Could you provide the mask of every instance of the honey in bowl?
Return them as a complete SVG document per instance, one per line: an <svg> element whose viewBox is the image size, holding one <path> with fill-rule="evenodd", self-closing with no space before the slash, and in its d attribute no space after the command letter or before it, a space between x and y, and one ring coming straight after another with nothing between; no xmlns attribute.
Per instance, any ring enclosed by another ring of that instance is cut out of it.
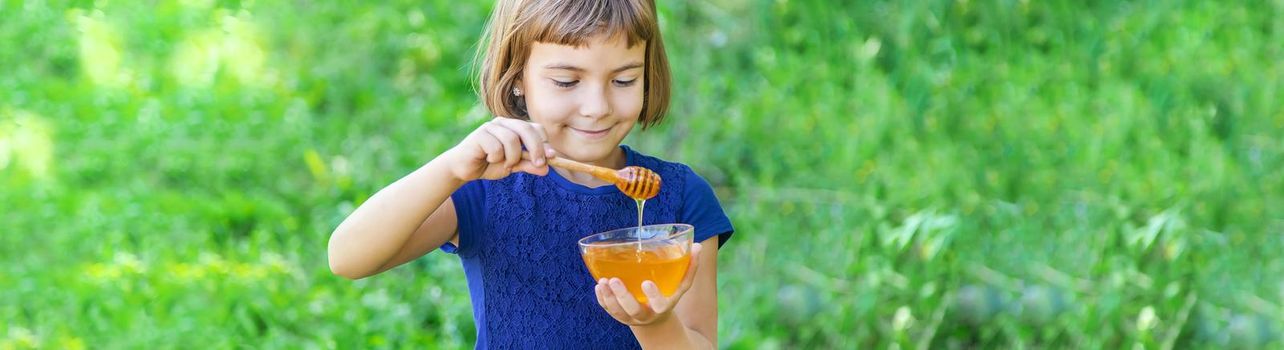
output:
<svg viewBox="0 0 1284 350"><path fill-rule="evenodd" d="M649 280L655 283L663 295L670 296L676 291L684 277L690 261L690 252L693 239L693 226L684 224L662 224L613 230L585 237L579 241L582 256L589 271L595 280L606 278L620 278L630 293L641 303L646 303L648 299L641 288L643 281Z"/></svg>

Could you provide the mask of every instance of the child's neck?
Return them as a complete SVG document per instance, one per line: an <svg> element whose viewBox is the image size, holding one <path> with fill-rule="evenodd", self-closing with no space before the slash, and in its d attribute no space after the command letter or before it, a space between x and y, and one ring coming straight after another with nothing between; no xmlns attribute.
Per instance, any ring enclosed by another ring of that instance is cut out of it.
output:
<svg viewBox="0 0 1284 350"><path fill-rule="evenodd" d="M592 188L610 185L613 185L609 182L598 179L587 173L574 172L559 168L549 167L555 171L562 177L573 183ZM624 168L627 162L627 158L622 149L618 148L602 159L591 161L579 161L584 163L618 170Z"/></svg>

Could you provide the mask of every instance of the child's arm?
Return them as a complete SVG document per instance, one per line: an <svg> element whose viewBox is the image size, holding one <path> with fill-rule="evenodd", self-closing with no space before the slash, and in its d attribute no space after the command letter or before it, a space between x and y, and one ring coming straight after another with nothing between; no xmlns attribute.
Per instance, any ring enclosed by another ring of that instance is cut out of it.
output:
<svg viewBox="0 0 1284 350"><path fill-rule="evenodd" d="M643 348L652 349L717 349L718 307L717 284L717 259L719 243L719 237L715 236L701 243L703 250L697 258L699 267L696 271L693 283L689 290L682 295L674 312L677 317L670 317L666 320L650 325L633 327L633 331Z"/></svg>
<svg viewBox="0 0 1284 350"><path fill-rule="evenodd" d="M329 266L335 274L352 279L358 279L376 274L421 256L456 237L457 221L450 195L466 182L478 179L500 179L516 171L545 175L548 170L543 159L553 151L545 143L547 139L541 127L537 124L509 118L496 118L474 131L457 145L413 172L380 190L363 203L336 228L328 244ZM546 152L531 152L531 160L522 160L523 145L527 149L544 149Z"/></svg>

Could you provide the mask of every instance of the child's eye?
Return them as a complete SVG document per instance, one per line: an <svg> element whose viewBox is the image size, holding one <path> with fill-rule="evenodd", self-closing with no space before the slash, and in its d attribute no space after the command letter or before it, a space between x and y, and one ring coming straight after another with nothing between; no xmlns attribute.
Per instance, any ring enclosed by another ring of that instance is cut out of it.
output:
<svg viewBox="0 0 1284 350"><path fill-rule="evenodd" d="M567 88L575 86L578 82L578 80L564 81L560 81L555 79L551 79L554 84L559 87Z"/></svg>
<svg viewBox="0 0 1284 350"><path fill-rule="evenodd" d="M626 81L624 80L613 80L613 83L617 86L622 87L626 87L631 86L635 84L638 78L634 78Z"/></svg>

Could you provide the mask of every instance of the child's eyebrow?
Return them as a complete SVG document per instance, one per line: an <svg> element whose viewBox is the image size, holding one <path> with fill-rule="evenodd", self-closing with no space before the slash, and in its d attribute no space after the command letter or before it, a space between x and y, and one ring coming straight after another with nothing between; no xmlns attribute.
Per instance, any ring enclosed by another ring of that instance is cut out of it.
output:
<svg viewBox="0 0 1284 350"><path fill-rule="evenodd" d="M554 63L543 66L546 69L550 69L565 70L577 72L584 72L585 69L575 66L569 64L561 63ZM641 62L633 62L624 65L613 70L612 73L616 73L624 71L631 69L639 68L643 66Z"/></svg>

